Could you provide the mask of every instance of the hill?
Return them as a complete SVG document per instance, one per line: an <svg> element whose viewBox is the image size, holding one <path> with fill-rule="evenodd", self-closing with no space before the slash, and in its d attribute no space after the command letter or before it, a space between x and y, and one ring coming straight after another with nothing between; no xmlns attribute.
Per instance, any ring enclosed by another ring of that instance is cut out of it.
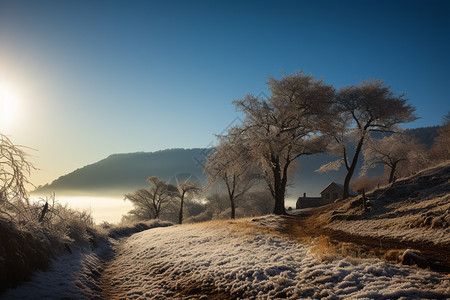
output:
<svg viewBox="0 0 450 300"><path fill-rule="evenodd" d="M340 208L330 210L327 214L323 213L321 219L330 221L329 227L338 230L351 234L376 238L380 235L384 237L406 241L450 245L450 161L422 171L409 177L400 179L392 184L374 190L366 195L370 205L368 211L362 210L362 196L336 204Z"/></svg>
<svg viewBox="0 0 450 300"><path fill-rule="evenodd" d="M114 238L96 248L79 248L71 254L62 256L55 260L48 272L38 272L30 282L8 291L3 296L8 299L52 298L56 295L72 299L117 299L121 298L152 299L369 299L449 299L450 284L449 213L450 161L398 180L394 185L384 186L366 194L371 204L369 211L362 211L360 197L340 201L324 207L308 211L296 211L296 215L280 216L273 215L233 220L217 220L201 223L167 226L145 230L127 237ZM156 221L154 228L161 222Z"/></svg>
<svg viewBox="0 0 450 300"><path fill-rule="evenodd" d="M74 171L55 180L51 183L37 188L32 194L39 195L46 195L55 191L57 195L108 195L119 196L143 187L147 186L146 179L150 176L157 176L168 181L173 181L191 176L204 185L206 177L203 173L203 169L206 155L212 151L211 149L199 148L192 149L170 149L153 152L144 152L121 154L114 154L102 160ZM323 174L313 172L324 164L337 158L327 154L301 157L297 160L298 164L296 173L288 190L288 198L296 198L304 193L310 196L318 195L321 190L332 181L343 182L346 173L343 169ZM431 145L439 127L426 127L406 130L409 134L428 146ZM370 171L368 176L379 176L384 171L379 167ZM363 163L360 158L358 170Z"/></svg>
<svg viewBox="0 0 450 300"><path fill-rule="evenodd" d="M102 160L74 171L55 180L51 183L43 186L39 186L32 194L47 194L53 192L66 195L81 195L85 194L94 195L122 195L133 190L147 186L146 179L150 176L157 176L169 181L186 177L192 174L192 179L196 179L202 183L205 181L205 177L201 160L204 149L195 148L193 149L172 149L148 153L143 152L123 154L114 154Z"/></svg>

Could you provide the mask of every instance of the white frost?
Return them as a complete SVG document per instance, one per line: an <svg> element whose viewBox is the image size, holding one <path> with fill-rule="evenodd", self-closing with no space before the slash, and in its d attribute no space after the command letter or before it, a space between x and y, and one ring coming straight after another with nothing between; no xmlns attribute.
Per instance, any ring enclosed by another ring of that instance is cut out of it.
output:
<svg viewBox="0 0 450 300"><path fill-rule="evenodd" d="M116 256L104 266L101 286L96 279L91 270L101 271L101 255L94 253L75 253L71 256L81 256L81 263L73 263L69 256L63 257L54 264L49 272L41 272L30 282L4 295L9 299L32 299L62 297L77 299L90 299L100 297L100 286L105 289L106 294L114 298L139 299L169 299L183 296L183 288L187 286L196 286L201 287L214 286L215 290L236 298L274 299L278 298L303 299L307 298L324 299L346 299L350 298L369 299L402 298L406 299L443 298L450 295L450 277L413 267L394 265L377 260L359 260L340 258L330 261L321 261L312 254L309 247L271 233L270 230L260 231L253 226L276 227L278 217L268 216L251 221L243 220L232 222L214 222L152 229L135 234L123 240L115 246Z"/></svg>

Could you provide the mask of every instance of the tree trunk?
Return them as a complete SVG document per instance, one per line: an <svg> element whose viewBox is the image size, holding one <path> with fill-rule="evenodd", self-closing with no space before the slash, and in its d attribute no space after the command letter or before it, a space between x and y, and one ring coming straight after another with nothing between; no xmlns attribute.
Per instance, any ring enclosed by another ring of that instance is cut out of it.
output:
<svg viewBox="0 0 450 300"><path fill-rule="evenodd" d="M391 167L391 169L389 177L389 183L392 183L393 179L394 181L394 176L396 168L397 163L394 163Z"/></svg>
<svg viewBox="0 0 450 300"><path fill-rule="evenodd" d="M285 208L285 196L286 184L287 180L286 176L281 176L280 171L281 173L280 167L279 160L272 156L272 160L274 164L274 166L272 169L274 177L274 194L275 205L273 213L277 215L285 215L287 214ZM286 166L283 171L283 175L285 175L286 171Z"/></svg>
<svg viewBox="0 0 450 300"><path fill-rule="evenodd" d="M183 218L183 210L184 200L185 192L183 192L181 196L180 210L179 213L179 224L182 224Z"/></svg>
<svg viewBox="0 0 450 300"><path fill-rule="evenodd" d="M347 199L349 196L349 186L352 175L354 170L348 170L347 174L344 180L344 184L343 199Z"/></svg>
<svg viewBox="0 0 450 300"><path fill-rule="evenodd" d="M363 187L362 192L363 207L364 211L367 211L367 199L365 194L365 190Z"/></svg>
<svg viewBox="0 0 450 300"><path fill-rule="evenodd" d="M48 202L46 202L42 210L39 220L39 222L43 222L45 216L48 211L48 207L49 208Z"/></svg>
<svg viewBox="0 0 450 300"><path fill-rule="evenodd" d="M225 183L227 187L228 195L230 200L231 212L231 219L235 219L235 196L234 198L235 190L236 178L237 177L233 176L233 182L232 186L230 186L230 182L227 180L225 180Z"/></svg>
<svg viewBox="0 0 450 300"><path fill-rule="evenodd" d="M275 205L273 213L277 215L286 215L284 196L284 192L282 192L278 190L276 190L275 193Z"/></svg>
<svg viewBox="0 0 450 300"><path fill-rule="evenodd" d="M231 219L235 219L235 202L233 197L230 197L231 211Z"/></svg>
<svg viewBox="0 0 450 300"><path fill-rule="evenodd" d="M357 164L358 158L361 151L364 139L364 135L360 140L358 144L353 157L352 162L350 166L347 170L347 174L344 180L344 184L343 199L347 199L350 196L349 191L349 187L350 181L352 177Z"/></svg>

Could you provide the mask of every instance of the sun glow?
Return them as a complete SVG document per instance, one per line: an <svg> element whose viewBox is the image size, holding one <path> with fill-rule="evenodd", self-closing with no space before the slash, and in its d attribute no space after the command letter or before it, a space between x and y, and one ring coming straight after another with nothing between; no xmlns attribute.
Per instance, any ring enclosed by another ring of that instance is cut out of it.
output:
<svg viewBox="0 0 450 300"><path fill-rule="evenodd" d="M7 127L11 126L18 113L18 106L17 99L12 91L1 85L0 86L0 131Z"/></svg>

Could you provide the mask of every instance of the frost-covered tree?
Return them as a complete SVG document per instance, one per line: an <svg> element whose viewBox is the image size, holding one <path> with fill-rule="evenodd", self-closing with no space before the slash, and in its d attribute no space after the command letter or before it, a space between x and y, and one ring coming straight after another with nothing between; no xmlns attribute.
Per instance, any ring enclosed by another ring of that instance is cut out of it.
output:
<svg viewBox="0 0 450 300"><path fill-rule="evenodd" d="M419 145L410 137L403 133L395 133L391 135L381 138L382 139L367 138L367 144L363 151L364 163L361 171L364 175L368 169L375 167L375 165L380 164L384 165L389 174L388 181L390 183L394 181L394 175L404 173L396 169L400 167L405 168L412 159L417 157L418 152L423 151L423 145Z"/></svg>
<svg viewBox="0 0 450 300"><path fill-rule="evenodd" d="M443 124L439 130L439 135L435 139L433 145L429 151L429 155L430 159L437 163L444 161L450 160L450 111L444 116L444 120Z"/></svg>
<svg viewBox="0 0 450 300"><path fill-rule="evenodd" d="M220 142L213 153L207 157L207 161L204 172L208 175L208 187L210 188L218 184L223 184L226 190L230 202L231 210L231 218L234 219L236 215L236 201L258 182L260 178L260 172L253 160L244 140L242 139L243 135L233 127L228 133L228 135L218 136Z"/></svg>
<svg viewBox="0 0 450 300"><path fill-rule="evenodd" d="M246 216L255 216L266 215L272 213L274 205L274 201L272 196L267 189L254 189L245 195L241 201L240 205L242 209Z"/></svg>
<svg viewBox="0 0 450 300"><path fill-rule="evenodd" d="M32 164L28 159L23 147L14 144L7 136L0 134L0 205L4 205L8 201L16 198L21 200L29 198L26 189L26 185L29 184L28 177L34 168Z"/></svg>
<svg viewBox="0 0 450 300"><path fill-rule="evenodd" d="M244 99L234 101L236 108L245 114L245 119L240 129L243 134L251 153L262 169L265 181L275 201L274 214L286 214L285 207L285 198L289 172L288 171L295 159L302 155L308 155L322 152L325 147L324 140L318 133L325 120L324 116L328 116L334 94L334 88L326 84L321 80L316 80L300 71L291 75L283 75L281 79L269 78L267 84L271 93L269 99L260 99L248 94Z"/></svg>
<svg viewBox="0 0 450 300"><path fill-rule="evenodd" d="M365 141L372 132L395 132L398 124L414 121L418 118L414 115L415 108L408 104L403 94L398 95L391 91L391 86L384 86L383 81L377 80L363 81L360 85L356 86L352 85L341 89L336 95L336 114L332 125L327 128L326 133L334 138L334 142L329 146L330 153L342 156L336 161L331 162L321 167L317 172L325 172L339 169L343 163L347 171L344 183L344 198L349 198L349 185L357 164L359 156L363 148Z"/></svg>
<svg viewBox="0 0 450 300"><path fill-rule="evenodd" d="M183 212L185 201L187 197L192 197L200 194L201 190L200 184L197 182L193 182L185 181L178 183L178 184L172 194L173 195L179 198L180 202L180 206L179 210L178 219L179 224L182 224L183 220Z"/></svg>
<svg viewBox="0 0 450 300"><path fill-rule="evenodd" d="M174 185L169 184L164 180L160 179L155 176L151 176L153 177L148 177L147 181L151 186L146 189L139 189L132 193L124 195L125 199L130 201L133 205L135 209L129 212L141 218L155 219L160 218L161 212L164 207L170 203L174 198L174 194L179 191Z"/></svg>

